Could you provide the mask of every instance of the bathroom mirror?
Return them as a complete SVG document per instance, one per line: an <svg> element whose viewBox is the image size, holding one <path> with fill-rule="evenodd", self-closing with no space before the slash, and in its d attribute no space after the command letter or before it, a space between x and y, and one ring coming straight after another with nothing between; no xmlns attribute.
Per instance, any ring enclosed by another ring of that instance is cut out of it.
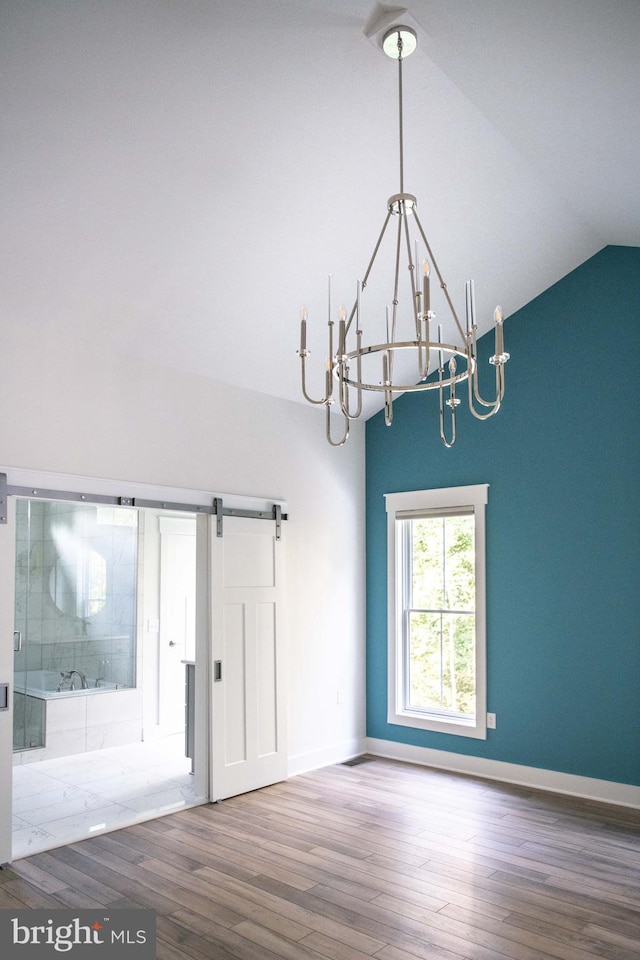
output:
<svg viewBox="0 0 640 960"><path fill-rule="evenodd" d="M101 554L87 546L81 544L70 556L58 558L51 570L49 585L50 594L57 607L63 614L85 620L98 614L106 605L107 574L107 562Z"/></svg>

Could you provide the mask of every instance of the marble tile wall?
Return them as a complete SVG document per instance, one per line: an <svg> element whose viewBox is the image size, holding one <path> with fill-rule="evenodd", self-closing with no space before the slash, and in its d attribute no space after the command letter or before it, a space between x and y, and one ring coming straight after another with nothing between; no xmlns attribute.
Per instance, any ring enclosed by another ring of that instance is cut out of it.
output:
<svg viewBox="0 0 640 960"><path fill-rule="evenodd" d="M127 686L135 685L137 594L137 512L90 505L44 502L19 501L17 525L15 627L22 632L23 648L15 660L15 669L79 669L94 677L100 676ZM86 595L78 596L83 587Z"/></svg>

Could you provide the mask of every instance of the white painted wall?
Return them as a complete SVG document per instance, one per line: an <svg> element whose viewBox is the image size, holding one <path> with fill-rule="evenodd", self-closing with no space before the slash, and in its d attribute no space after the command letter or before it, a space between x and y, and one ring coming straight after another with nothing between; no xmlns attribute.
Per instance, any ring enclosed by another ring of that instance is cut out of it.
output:
<svg viewBox="0 0 640 960"><path fill-rule="evenodd" d="M37 323L6 328L0 361L0 464L11 467L248 495L287 501L290 519L286 527L287 571L289 590L288 619L289 681L289 751L291 772L346 758L359 750L365 730L364 631L364 427L356 423L347 447L333 450L325 441L323 411L192 376L146 362L103 352L98 329L89 329L89 319L86 340L66 340L59 330ZM0 666L11 662L11 618L5 614L13 609L13 585L6 573L0 582L0 608L5 611ZM0 747L6 750L11 738L5 739L6 715L0 715ZM0 550L7 550L8 529L0 526ZM338 704L338 689L344 690L344 702Z"/></svg>

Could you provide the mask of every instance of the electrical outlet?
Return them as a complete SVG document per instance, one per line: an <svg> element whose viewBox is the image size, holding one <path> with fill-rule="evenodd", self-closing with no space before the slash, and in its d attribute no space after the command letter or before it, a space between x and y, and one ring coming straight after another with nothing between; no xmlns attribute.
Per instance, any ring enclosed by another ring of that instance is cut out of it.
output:
<svg viewBox="0 0 640 960"><path fill-rule="evenodd" d="M486 721L488 729L496 729L496 713L487 713Z"/></svg>

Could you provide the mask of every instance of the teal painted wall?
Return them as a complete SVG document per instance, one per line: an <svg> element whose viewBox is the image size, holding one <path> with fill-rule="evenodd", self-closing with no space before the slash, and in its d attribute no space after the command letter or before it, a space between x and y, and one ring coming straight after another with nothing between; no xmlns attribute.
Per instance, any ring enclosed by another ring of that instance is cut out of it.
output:
<svg viewBox="0 0 640 960"><path fill-rule="evenodd" d="M367 423L367 733L373 737L640 786L640 391L635 364L640 362L640 248L612 247L603 250L505 321L506 347L512 358L506 368L507 388L504 406L494 419L482 424L461 410L456 447L446 450L438 439L436 395L404 396L394 406L394 424L387 429L380 414ZM497 714L497 728L483 741L389 725L386 720L386 533L383 493L489 482L487 516L487 596L488 710ZM492 353L493 334L480 341L485 357ZM491 371L483 357L482 371L491 385Z"/></svg>

